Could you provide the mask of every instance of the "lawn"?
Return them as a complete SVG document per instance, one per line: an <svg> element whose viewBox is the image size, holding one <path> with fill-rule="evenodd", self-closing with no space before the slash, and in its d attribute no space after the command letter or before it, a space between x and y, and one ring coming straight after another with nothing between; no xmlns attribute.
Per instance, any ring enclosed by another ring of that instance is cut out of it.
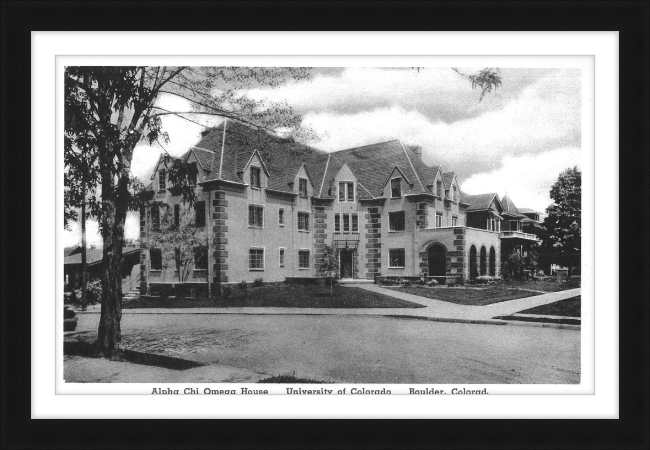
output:
<svg viewBox="0 0 650 450"><path fill-rule="evenodd" d="M526 290L549 292L557 292L581 287L580 280L573 279L566 281L511 281L503 282L510 288L516 288Z"/></svg>
<svg viewBox="0 0 650 450"><path fill-rule="evenodd" d="M216 299L166 298L145 297L124 304L123 309L150 308L191 308L214 307L286 307L309 308L417 308L425 306L357 288L334 286L334 295L330 296L329 287L305 285L293 285L281 284L279 285L267 285L259 287L252 287L242 290L234 285L232 295L220 297Z"/></svg>
<svg viewBox="0 0 650 450"><path fill-rule="evenodd" d="M581 317L581 296L571 297L571 298L540 306L524 310L517 313L518 314L552 315L553 316Z"/></svg>
<svg viewBox="0 0 650 450"><path fill-rule="evenodd" d="M505 301L539 295L539 293L518 289L507 288L502 284L490 285L480 288L450 287L436 287L432 288L422 287L395 288L396 291L403 292L415 295L462 305L482 306Z"/></svg>

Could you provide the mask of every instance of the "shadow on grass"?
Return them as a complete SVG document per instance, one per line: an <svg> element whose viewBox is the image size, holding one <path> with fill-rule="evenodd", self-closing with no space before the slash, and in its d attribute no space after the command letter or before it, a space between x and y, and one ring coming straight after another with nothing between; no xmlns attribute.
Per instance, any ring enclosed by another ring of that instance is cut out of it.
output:
<svg viewBox="0 0 650 450"><path fill-rule="evenodd" d="M271 384L275 383L282 384L332 384L324 381L313 380L305 378L296 377L295 374L290 375L281 375L275 376L258 381L258 383L264 383Z"/></svg>

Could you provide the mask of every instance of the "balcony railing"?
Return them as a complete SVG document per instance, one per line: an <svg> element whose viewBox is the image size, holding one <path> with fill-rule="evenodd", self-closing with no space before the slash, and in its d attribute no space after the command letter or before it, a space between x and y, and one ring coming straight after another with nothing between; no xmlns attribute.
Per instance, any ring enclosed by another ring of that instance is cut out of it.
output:
<svg viewBox="0 0 650 450"><path fill-rule="evenodd" d="M531 240L537 241L538 239L536 235L528 233L524 233L519 231L502 231L500 235L501 238L515 238Z"/></svg>
<svg viewBox="0 0 650 450"><path fill-rule="evenodd" d="M333 247L338 249L343 248L355 249L358 248L360 237L360 233L334 233L332 243Z"/></svg>

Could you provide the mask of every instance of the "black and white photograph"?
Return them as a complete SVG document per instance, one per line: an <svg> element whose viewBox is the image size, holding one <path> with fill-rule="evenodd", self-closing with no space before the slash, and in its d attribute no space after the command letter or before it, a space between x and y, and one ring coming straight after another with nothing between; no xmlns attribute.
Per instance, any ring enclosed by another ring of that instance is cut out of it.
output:
<svg viewBox="0 0 650 450"><path fill-rule="evenodd" d="M101 383L141 383L149 394L259 393L312 394L338 392L337 385L347 385L350 394L488 394L494 385L580 385L582 377L581 334L584 308L593 308L593 295L582 296L582 159L593 150L584 144L585 96L591 65L584 58L558 57L537 66L529 59L515 57L449 65L437 60L430 66L186 65L135 65L65 65L60 78L64 115L58 131L63 135L63 225L60 231L63 326L63 378L65 385Z"/></svg>

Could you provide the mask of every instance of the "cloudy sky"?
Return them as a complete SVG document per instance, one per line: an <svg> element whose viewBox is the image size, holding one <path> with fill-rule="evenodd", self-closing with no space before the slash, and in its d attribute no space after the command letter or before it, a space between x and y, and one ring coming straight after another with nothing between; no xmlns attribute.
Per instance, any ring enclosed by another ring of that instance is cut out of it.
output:
<svg viewBox="0 0 650 450"><path fill-rule="evenodd" d="M448 67L416 70L409 68L318 68L310 81L290 84L274 90L255 90L248 93L252 97L287 101L319 135L319 140L306 143L327 152L400 138L405 144L422 145L424 162L443 166L443 171L454 171L458 174L462 191L469 194L496 192L501 196L507 192L518 206L533 208L542 212L551 201L547 193L562 169L580 164L581 132L581 96L580 71L576 69L501 69L502 86L479 102L480 92L471 88L470 82ZM166 148L172 155L180 155L199 140L202 127L179 118L166 116L162 121L172 140ZM141 144L135 150L133 164L134 175L145 178L161 152L160 147ZM137 217L128 217L126 238L138 238ZM78 227L64 236L66 245L76 244L79 238ZM159 100L169 107L188 108L181 101L168 97ZM89 242L102 245L94 224L89 224ZM462 73L476 73L478 68L458 68ZM211 119L206 125L218 125L218 119Z"/></svg>

